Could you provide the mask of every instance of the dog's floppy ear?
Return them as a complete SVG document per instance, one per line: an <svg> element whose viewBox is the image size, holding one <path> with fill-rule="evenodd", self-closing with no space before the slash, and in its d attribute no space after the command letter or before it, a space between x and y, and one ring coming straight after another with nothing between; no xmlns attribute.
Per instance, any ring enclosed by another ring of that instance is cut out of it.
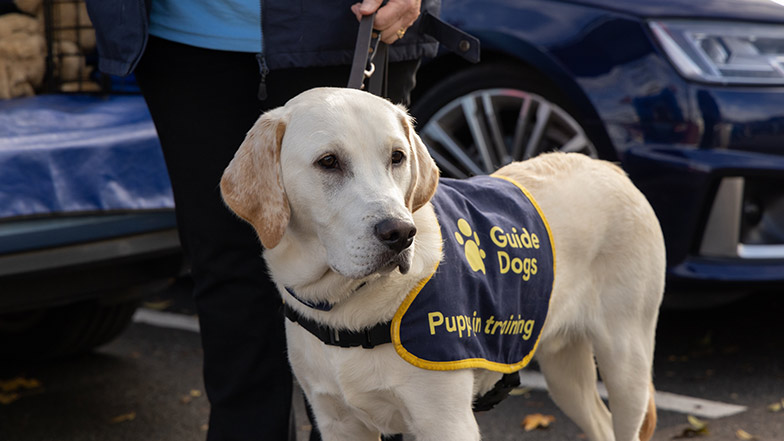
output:
<svg viewBox="0 0 784 441"><path fill-rule="evenodd" d="M281 143L286 129L282 107L266 113L259 118L249 132L222 176L220 187L224 201L231 210L254 227L263 246L268 249L273 248L278 245L287 227L290 217L290 209L283 185L280 168Z"/></svg>
<svg viewBox="0 0 784 441"><path fill-rule="evenodd" d="M404 128L412 150L411 161L411 181L406 198L407 205L411 212L414 212L427 203L434 194L437 187L439 175L439 170L424 144L415 131L412 122L411 117L406 113L402 120Z"/></svg>

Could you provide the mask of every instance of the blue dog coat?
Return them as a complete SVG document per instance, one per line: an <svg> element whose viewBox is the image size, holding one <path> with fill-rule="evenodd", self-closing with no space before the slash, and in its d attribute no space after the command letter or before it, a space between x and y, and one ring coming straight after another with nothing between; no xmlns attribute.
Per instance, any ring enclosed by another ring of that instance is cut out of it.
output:
<svg viewBox="0 0 784 441"><path fill-rule="evenodd" d="M404 360L418 367L433 370L449 370L469 368L481 368L504 373L516 372L526 366L534 354L547 314L555 273L555 261L552 237L546 220L533 198L522 186L504 177L496 176L480 176L463 180L441 179L436 194L431 200L441 229L444 258L430 277L422 281L407 297L396 313L391 326L392 341L397 352Z"/></svg>

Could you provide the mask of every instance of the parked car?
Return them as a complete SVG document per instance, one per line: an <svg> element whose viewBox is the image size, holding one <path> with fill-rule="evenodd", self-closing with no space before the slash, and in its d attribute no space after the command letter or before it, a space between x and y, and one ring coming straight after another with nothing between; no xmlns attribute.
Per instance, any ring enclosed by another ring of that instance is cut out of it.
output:
<svg viewBox="0 0 784 441"><path fill-rule="evenodd" d="M666 236L668 255L668 305L702 306L720 303L760 289L784 290L784 7L779 0L657 0L443 0L442 18L481 39L482 61L474 66L446 53L422 65L412 107L421 134L446 176L460 177L489 172L510 161L553 150L574 151L620 163L654 206ZM170 187L154 130L141 97L137 95L78 95L66 94L0 101L0 342L0 358L45 357L82 351L112 339L128 324L140 297L167 284L182 272Z"/></svg>
<svg viewBox="0 0 784 441"><path fill-rule="evenodd" d="M681 0L443 0L442 18L481 40L482 61L474 66L446 53L425 64L419 73L412 111L418 122L418 129L445 175L459 177L487 173L503 164L553 150L577 152L620 163L655 208L667 241L668 275L667 305L702 306L720 303L760 289L784 290L784 0L711 0L692 2Z"/></svg>
<svg viewBox="0 0 784 441"><path fill-rule="evenodd" d="M156 133L143 99L140 95L47 94L38 96L0 101L0 342L0 359L39 359L85 351L113 339L128 325L141 298L168 285L183 271L182 257L177 234L171 189Z"/></svg>

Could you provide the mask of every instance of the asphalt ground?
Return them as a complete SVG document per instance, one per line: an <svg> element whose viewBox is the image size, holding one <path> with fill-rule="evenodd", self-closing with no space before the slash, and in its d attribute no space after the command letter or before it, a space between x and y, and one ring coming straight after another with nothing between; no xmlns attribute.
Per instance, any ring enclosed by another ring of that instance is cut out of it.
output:
<svg viewBox="0 0 784 441"><path fill-rule="evenodd" d="M201 349L193 309L186 294L181 292L151 298L137 320L120 338L90 354L43 363L5 363L0 366L0 389L16 381L15 398L0 406L0 441L81 441L196 440L205 439L209 410L201 376ZM784 398L784 304L781 294L760 294L721 308L686 311L662 311L658 329L655 368L655 382L658 391L673 395L660 396L659 424L654 440L696 438L707 441L749 439L764 441L784 441L784 410L775 411L775 404ZM476 414L485 440L582 440L586 437L552 402L545 391L537 383L539 377L534 364L526 373L527 384L491 412ZM310 429L298 390L294 395L299 440L306 440ZM525 431L521 424L526 417L536 414L555 418L548 427ZM734 406L746 408L730 416L711 418L702 415L716 409L738 411ZM689 415L695 416L706 425L703 429L689 420ZM151 317L163 317L163 322L154 325L145 323ZM687 410L673 410L674 401Z"/></svg>

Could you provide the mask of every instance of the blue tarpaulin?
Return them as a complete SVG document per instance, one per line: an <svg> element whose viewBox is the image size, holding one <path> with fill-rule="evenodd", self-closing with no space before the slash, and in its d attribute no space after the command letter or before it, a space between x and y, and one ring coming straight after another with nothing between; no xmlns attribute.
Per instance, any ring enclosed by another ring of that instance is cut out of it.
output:
<svg viewBox="0 0 784 441"><path fill-rule="evenodd" d="M87 95L43 95L0 102L0 219L37 215L115 211L172 209L174 205L170 184L156 132L143 98L135 95L94 96Z"/></svg>

